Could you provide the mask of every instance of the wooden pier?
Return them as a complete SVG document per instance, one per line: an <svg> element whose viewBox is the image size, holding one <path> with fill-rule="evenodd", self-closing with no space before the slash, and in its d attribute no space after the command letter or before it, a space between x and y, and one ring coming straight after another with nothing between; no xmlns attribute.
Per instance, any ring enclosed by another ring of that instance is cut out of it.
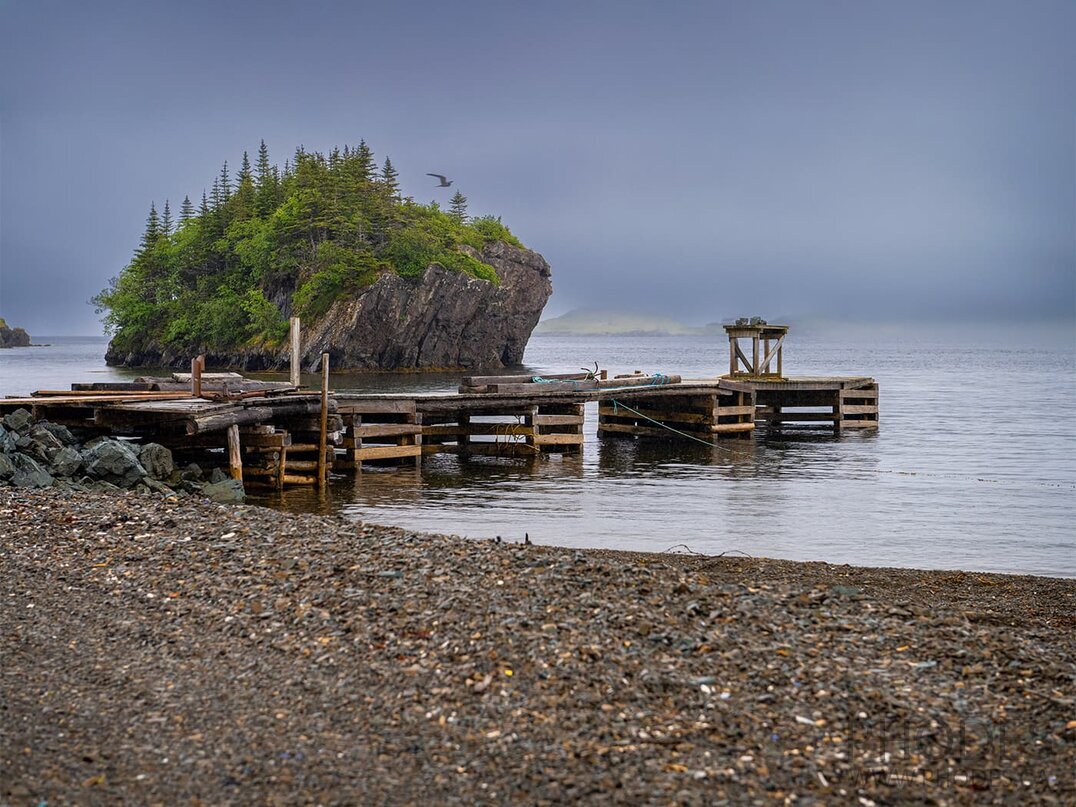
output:
<svg viewBox="0 0 1076 807"><path fill-rule="evenodd" d="M837 432L878 428L878 383L871 377L782 377L785 327L743 322L729 327L730 371L725 376L695 379L637 373L610 378L602 371L541 377L517 375L465 377L457 393L372 395L328 391L327 357L323 357L321 394L284 382L260 382L231 373L207 374L195 358L191 373L119 383L76 384L71 391L43 390L28 398L0 398L0 414L27 407L35 417L84 430L161 444L171 449L179 466L192 462L223 465L247 486L281 489L291 485L324 485L330 471L358 473L367 462L421 465L424 457L437 454L526 458L579 453L583 450L586 404L597 403L597 436L602 439L631 438L708 441L750 438L756 429L825 428ZM752 340L750 359L738 344L744 337Z"/></svg>

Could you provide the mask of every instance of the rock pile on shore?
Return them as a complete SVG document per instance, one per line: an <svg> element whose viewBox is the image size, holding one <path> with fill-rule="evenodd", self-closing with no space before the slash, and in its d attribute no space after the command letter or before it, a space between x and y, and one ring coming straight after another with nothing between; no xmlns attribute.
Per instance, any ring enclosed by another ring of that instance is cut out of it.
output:
<svg viewBox="0 0 1076 807"><path fill-rule="evenodd" d="M57 491L2 488L0 503L0 804L643 804L824 805L1072 804L1076 798L1076 581L1045 578L805 564L737 557L691 557L574 550L420 534L331 518L122 494L67 496Z"/></svg>
<svg viewBox="0 0 1076 807"><path fill-rule="evenodd" d="M195 464L182 468L175 468L171 451L156 443L143 444L97 435L77 434L63 425L43 420L36 422L29 411L20 409L0 418L0 487L33 488L56 487L69 490L113 492L123 489L178 498L193 494L205 496L217 502L240 502L245 497L242 482L231 479L219 468L205 469Z"/></svg>

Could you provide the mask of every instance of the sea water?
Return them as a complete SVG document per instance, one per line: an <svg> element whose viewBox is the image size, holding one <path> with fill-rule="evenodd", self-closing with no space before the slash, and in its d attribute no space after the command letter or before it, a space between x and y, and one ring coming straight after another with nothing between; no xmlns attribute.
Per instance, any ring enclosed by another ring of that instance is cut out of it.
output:
<svg viewBox="0 0 1076 807"><path fill-rule="evenodd" d="M421 474L407 468L364 471L358 484L350 474L336 478L327 494L298 488L254 500L283 509L338 512L365 521L473 537L581 547L733 554L866 565L957 569L1076 576L1076 350L1070 333L989 340L982 333L894 331L851 338L788 336L784 369L791 375L872 375L880 384L880 427L877 432L756 434L748 440L721 440L714 448L685 440L662 441L595 437L596 409L588 404L583 454L530 461L438 455L425 458ZM638 370L701 377L727 370L727 344L719 337L535 337L530 341L521 373L570 372L596 363L614 373ZM22 394L38 388L65 389L74 381L129 379L144 372L104 367L104 339L43 337L52 347L0 351L0 394ZM373 392L453 392L461 375L339 374L332 378L334 388Z"/></svg>

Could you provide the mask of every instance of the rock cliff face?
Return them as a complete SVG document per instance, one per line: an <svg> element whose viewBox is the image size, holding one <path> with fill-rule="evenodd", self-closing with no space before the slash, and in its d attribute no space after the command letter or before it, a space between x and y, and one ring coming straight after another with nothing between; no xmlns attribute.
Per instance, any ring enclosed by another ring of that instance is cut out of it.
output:
<svg viewBox="0 0 1076 807"><path fill-rule="evenodd" d="M4 319L0 318L0 348L8 348L29 346L31 343L30 337L24 329L20 328L10 328Z"/></svg>
<svg viewBox="0 0 1076 807"><path fill-rule="evenodd" d="M317 367L322 353L328 351L333 369L395 370L400 369L451 369L501 366L521 363L526 344L552 291L550 266L538 253L497 242L489 244L475 256L495 269L502 282L498 285L431 264L420 279L408 279L388 272L357 295L337 299L325 315L315 322L304 322L302 332L303 368ZM278 352L254 350L231 353L206 352L207 366L250 370L285 369L289 356L284 348ZM112 365L189 367L190 355L177 355L151 345L132 353L119 353L110 345L105 360Z"/></svg>

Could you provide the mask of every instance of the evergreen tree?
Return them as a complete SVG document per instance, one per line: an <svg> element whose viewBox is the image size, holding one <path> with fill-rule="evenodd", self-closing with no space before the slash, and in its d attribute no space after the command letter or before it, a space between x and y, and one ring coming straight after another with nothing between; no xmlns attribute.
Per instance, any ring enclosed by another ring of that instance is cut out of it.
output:
<svg viewBox="0 0 1076 807"><path fill-rule="evenodd" d="M241 169L237 177L237 186L232 205L232 220L244 220L255 214L256 193L248 153L244 151Z"/></svg>
<svg viewBox="0 0 1076 807"><path fill-rule="evenodd" d="M203 189L199 211L199 217L204 219L209 217L211 210L205 189Z"/></svg>
<svg viewBox="0 0 1076 807"><path fill-rule="evenodd" d="M355 151L359 173L362 179L369 181L373 176L375 169L375 164L372 151L363 139Z"/></svg>
<svg viewBox="0 0 1076 807"><path fill-rule="evenodd" d="M393 198L399 197L399 187L397 179L398 175L390 160L387 156L382 169L381 180L389 195Z"/></svg>
<svg viewBox="0 0 1076 807"><path fill-rule="evenodd" d="M451 213L461 225L467 222L467 199L458 189L450 201L450 209Z"/></svg>
<svg viewBox="0 0 1076 807"><path fill-rule="evenodd" d="M166 236L170 235L173 230L173 222L171 213L169 200L167 198L166 200L160 221L160 225L161 235Z"/></svg>
<svg viewBox="0 0 1076 807"><path fill-rule="evenodd" d="M228 168L227 159L223 164L219 180L219 192L222 203L230 198L232 188Z"/></svg>
<svg viewBox="0 0 1076 807"><path fill-rule="evenodd" d="M185 223L194 217L194 207L188 195L185 195L180 212L180 223Z"/></svg>
<svg viewBox="0 0 1076 807"><path fill-rule="evenodd" d="M269 180L272 170L268 149L263 138L260 143L256 165L257 182L260 190Z"/></svg>
<svg viewBox="0 0 1076 807"><path fill-rule="evenodd" d="M276 208L278 201L279 180L276 168L270 164L268 149L263 139L260 144L255 168L256 174L255 211L259 217L265 218Z"/></svg>
<svg viewBox="0 0 1076 807"><path fill-rule="evenodd" d="M251 165L249 160L248 153L244 151L241 165L241 169L237 177L237 185L242 183L243 179L252 179L252 174Z"/></svg>
<svg viewBox="0 0 1076 807"><path fill-rule="evenodd" d="M224 199L221 191L220 178L219 176L214 179L210 194L211 210L215 212L222 206Z"/></svg>
<svg viewBox="0 0 1076 807"><path fill-rule="evenodd" d="M147 218L146 225L140 246L139 254L144 254L151 250L155 245L161 234L160 220L154 202L151 202L151 206Z"/></svg>

